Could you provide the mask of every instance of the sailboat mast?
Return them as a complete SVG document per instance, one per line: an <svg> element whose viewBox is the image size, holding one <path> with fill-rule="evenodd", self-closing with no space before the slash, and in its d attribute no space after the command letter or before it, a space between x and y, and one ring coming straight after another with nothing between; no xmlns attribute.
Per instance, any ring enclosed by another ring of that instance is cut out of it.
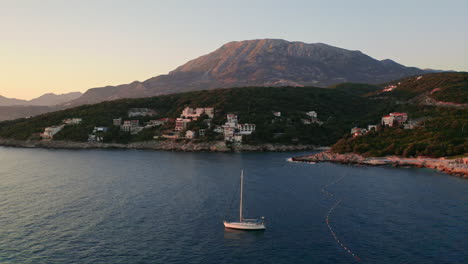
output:
<svg viewBox="0 0 468 264"><path fill-rule="evenodd" d="M241 179L240 188L240 209L239 207L240 215L240 222L242 222L243 218L243 212L242 214L243 210L243 170L241 170L241 177L240 181Z"/></svg>

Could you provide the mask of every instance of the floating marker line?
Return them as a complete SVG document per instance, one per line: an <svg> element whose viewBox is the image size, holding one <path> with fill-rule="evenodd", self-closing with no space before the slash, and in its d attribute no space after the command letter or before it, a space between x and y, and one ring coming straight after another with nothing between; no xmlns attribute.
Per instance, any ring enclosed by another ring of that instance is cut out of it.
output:
<svg viewBox="0 0 468 264"><path fill-rule="evenodd" d="M330 216L334 209L341 203L342 199L340 199L331 207L327 214L325 218L326 225L327 225L330 231L330 232L335 240L344 250L346 252L353 257L356 261L360 261L361 260L355 253L351 251L351 249L343 244L338 238L332 227L329 222L330 222ZM335 196L334 194L326 190L326 188L341 181L344 177L344 174L343 176L332 182L326 185L321 188L321 192L330 197L334 198Z"/></svg>

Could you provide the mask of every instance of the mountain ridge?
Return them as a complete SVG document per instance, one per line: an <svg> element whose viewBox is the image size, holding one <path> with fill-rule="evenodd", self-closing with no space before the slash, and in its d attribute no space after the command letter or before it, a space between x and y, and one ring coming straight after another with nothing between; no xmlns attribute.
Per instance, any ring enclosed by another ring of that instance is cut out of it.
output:
<svg viewBox="0 0 468 264"><path fill-rule="evenodd" d="M0 106L51 106L63 104L69 101L76 99L81 96L82 96L82 92L71 92L69 93L59 94L51 93L47 93L40 96L36 98L29 100L25 100L13 98L8 98L0 95Z"/></svg>
<svg viewBox="0 0 468 264"><path fill-rule="evenodd" d="M165 94L209 89L251 86L309 86L324 87L345 82L352 82L378 84L414 75L427 73L425 71L414 67L407 67L388 59L379 61L357 50L349 50L320 43L309 44L297 41L292 42L280 39L257 39L253 40L232 41L209 53L189 61L166 74L153 77L142 82L138 81L127 84L94 88L88 90L79 98L69 103L73 105L89 104L124 98L134 98L154 96Z"/></svg>

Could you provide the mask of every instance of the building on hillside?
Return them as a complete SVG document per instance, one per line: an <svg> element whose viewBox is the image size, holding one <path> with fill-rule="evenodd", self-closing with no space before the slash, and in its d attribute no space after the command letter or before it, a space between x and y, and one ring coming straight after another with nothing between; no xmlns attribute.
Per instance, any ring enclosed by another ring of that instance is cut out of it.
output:
<svg viewBox="0 0 468 264"><path fill-rule="evenodd" d="M50 140L54 138L52 137L63 129L65 125L63 123L62 125L47 127L45 128L43 133L40 134L40 137L44 140Z"/></svg>
<svg viewBox="0 0 468 264"><path fill-rule="evenodd" d="M227 121L224 126L231 127L235 127L233 128L237 127L238 123L238 119L237 115L233 114L228 114L227 117Z"/></svg>
<svg viewBox="0 0 468 264"><path fill-rule="evenodd" d="M314 111L310 111L305 114L311 118L317 118L317 113Z"/></svg>
<svg viewBox="0 0 468 264"><path fill-rule="evenodd" d="M185 129L186 129L188 123L191 122L191 119L181 118L177 118L175 122L175 126L174 130L177 131L181 131Z"/></svg>
<svg viewBox="0 0 468 264"><path fill-rule="evenodd" d="M82 121L82 119L80 118L67 118L69 119L64 119L63 122L64 124L69 125L76 125L81 123Z"/></svg>
<svg viewBox="0 0 468 264"><path fill-rule="evenodd" d="M104 139L103 134L109 129L106 127L94 127L93 131L88 136L88 141L91 142L103 142Z"/></svg>
<svg viewBox="0 0 468 264"><path fill-rule="evenodd" d="M317 112L313 111L310 111L305 113L307 117L305 119L301 119L302 123L306 125L309 125L315 123L319 125L321 125L324 123L318 119L317 116L318 116Z"/></svg>
<svg viewBox="0 0 468 264"><path fill-rule="evenodd" d="M191 139L195 138L195 132L191 130L187 130L185 134L185 138L187 139Z"/></svg>
<svg viewBox="0 0 468 264"><path fill-rule="evenodd" d="M121 126L122 122L122 118L116 118L118 119L113 119L113 125L116 126Z"/></svg>
<svg viewBox="0 0 468 264"><path fill-rule="evenodd" d="M381 122L382 126L391 126L389 127L393 126L394 122L393 123L394 119L393 117L389 115L386 115L382 117Z"/></svg>
<svg viewBox="0 0 468 264"><path fill-rule="evenodd" d="M103 133L108 131L108 128L106 127L94 127L93 132L97 133L99 132Z"/></svg>
<svg viewBox="0 0 468 264"><path fill-rule="evenodd" d="M132 108L128 110L128 117L149 116L153 116L157 114L154 110L146 108Z"/></svg>
<svg viewBox="0 0 468 264"><path fill-rule="evenodd" d="M383 126L387 126L392 127L395 125L399 126L401 125L408 120L408 116L407 113L406 113L392 112L394 113L389 113L389 115L386 115L382 117L381 122Z"/></svg>
<svg viewBox="0 0 468 264"><path fill-rule="evenodd" d="M150 120L149 123L148 121L146 127L152 127L164 125L166 123L170 121L170 118L162 118L160 119L154 120Z"/></svg>
<svg viewBox="0 0 468 264"><path fill-rule="evenodd" d="M235 132L235 127L227 126L223 126L224 130L223 129L224 134L224 138L229 141L230 138L232 138Z"/></svg>
<svg viewBox="0 0 468 264"><path fill-rule="evenodd" d="M238 129L240 134L243 135L248 135L252 134L255 130L256 129L256 125L254 124L238 124L237 129Z"/></svg>
<svg viewBox="0 0 468 264"><path fill-rule="evenodd" d="M121 126L120 125L120 130L125 132L129 132L132 134L138 134L144 128L139 125L139 120L125 120Z"/></svg>
<svg viewBox="0 0 468 264"><path fill-rule="evenodd" d="M222 129L218 127L216 127L214 131L218 133L224 133L224 137L225 141L235 142L239 143L243 141L238 137L242 137L244 135L248 135L252 134L255 130L257 125L253 124L239 124L237 115L233 114L227 114L226 119L227 119L226 123L222 126Z"/></svg>
<svg viewBox="0 0 468 264"><path fill-rule="evenodd" d="M191 118L195 120L199 117L205 114L210 118L213 118L214 116L214 107L198 108L193 109L195 108L186 107L182 112L181 116L179 117L184 118Z"/></svg>
<svg viewBox="0 0 468 264"><path fill-rule="evenodd" d="M369 131L367 130L368 129L355 127L351 129L351 133L353 137L361 136L367 133Z"/></svg>
<svg viewBox="0 0 468 264"><path fill-rule="evenodd" d="M368 126L367 130L369 131L373 131L371 130L377 131L377 125L368 125Z"/></svg>
<svg viewBox="0 0 468 264"><path fill-rule="evenodd" d="M281 112L277 111L279 112L275 112L274 110L273 115L276 117L281 117Z"/></svg>

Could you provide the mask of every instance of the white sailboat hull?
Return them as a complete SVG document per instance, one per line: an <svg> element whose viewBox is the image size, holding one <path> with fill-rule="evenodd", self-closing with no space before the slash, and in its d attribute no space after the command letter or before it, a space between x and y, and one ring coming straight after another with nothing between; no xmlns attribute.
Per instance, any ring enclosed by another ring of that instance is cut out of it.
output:
<svg viewBox="0 0 468 264"><path fill-rule="evenodd" d="M243 230L262 230L266 229L264 223L246 222L230 222L224 221L224 226L227 228Z"/></svg>

